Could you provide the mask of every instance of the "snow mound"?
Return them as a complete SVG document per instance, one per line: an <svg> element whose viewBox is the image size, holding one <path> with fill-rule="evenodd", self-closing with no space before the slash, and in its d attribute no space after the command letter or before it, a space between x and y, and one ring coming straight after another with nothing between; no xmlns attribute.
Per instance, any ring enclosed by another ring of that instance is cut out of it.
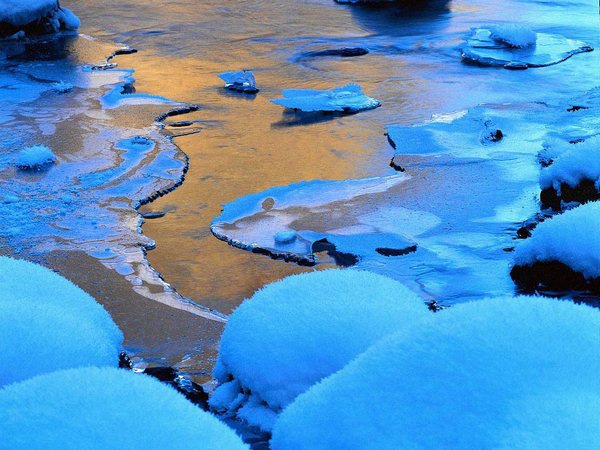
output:
<svg viewBox="0 0 600 450"><path fill-rule="evenodd" d="M74 86L72 83L65 82L63 81L58 81L60 82L53 83L52 86L54 91L58 93L67 93L73 90Z"/></svg>
<svg viewBox="0 0 600 450"><path fill-rule="evenodd" d="M31 305L41 305L54 308L79 319L81 321L92 323L101 328L115 346L119 346L123 340L123 335L106 310L88 294L80 288L56 273L39 265L27 261L14 259L7 257L0 257L0 309L5 302L17 301Z"/></svg>
<svg viewBox="0 0 600 450"><path fill-rule="evenodd" d="M220 383L209 403L215 410L231 412L243 405L237 416L256 418L256 414L244 414L249 407L268 419L255 424L268 431L274 420L275 414L315 383L345 366L348 362L381 338L404 327L416 326L429 319L431 315L422 301L411 291L396 281L374 273L354 270L329 270L292 276L263 288L233 312L223 334L220 353L215 370L215 377Z"/></svg>
<svg viewBox="0 0 600 450"><path fill-rule="evenodd" d="M585 393L585 401L596 405L600 389L597 377L600 369L598 330L600 326L600 312L590 307L544 298L521 297L491 299L454 306L437 314L434 321L395 334L381 341L341 370L301 395L280 416L274 428L271 449L324 449L328 448L411 449L440 448L465 449L489 449L508 444L521 433L526 434L529 445L518 444L517 448L544 448L546 427L554 427L552 434L566 441L575 427L574 436L580 436L591 427L589 423L576 423L553 408L554 403L537 402L522 411L517 406L531 396L544 399L548 395L565 394L572 390ZM566 403L577 406L580 397L565 399ZM589 439L599 439L596 432Z"/></svg>
<svg viewBox="0 0 600 450"><path fill-rule="evenodd" d="M600 235L598 231L600 227L600 202L591 202L565 212L541 223L533 230L531 238L524 241L517 247L514 256L514 266L530 266L540 262L552 262L556 261L562 263L572 270L581 274L588 280L600 277Z"/></svg>
<svg viewBox="0 0 600 450"><path fill-rule="evenodd" d="M503 450L516 449L594 449L599 447L600 443L599 431L600 411L598 407L598 394L592 391L577 391L566 387L564 391L556 392L548 392L541 395L531 396L514 403L509 411L510 426L503 430L499 440L501 443L498 448Z"/></svg>
<svg viewBox="0 0 600 450"><path fill-rule="evenodd" d="M573 144L568 144L567 150L553 155L555 157L553 163L541 171L540 178L540 185L542 189L554 188L560 196L561 190L561 185L565 184L571 187L575 187L584 180L589 180L593 182L598 190L600 190L600 136L593 136L581 143Z"/></svg>
<svg viewBox="0 0 600 450"><path fill-rule="evenodd" d="M241 70L243 71L228 72L224 72L218 75L226 83L224 88L240 92L254 94L259 92L259 90L256 86L256 81L253 72L248 70Z"/></svg>
<svg viewBox="0 0 600 450"><path fill-rule="evenodd" d="M0 3L0 22L5 22L17 26L25 25L35 21L48 14L58 9L58 0L2 0Z"/></svg>
<svg viewBox="0 0 600 450"><path fill-rule="evenodd" d="M54 33L60 31L72 31L77 30L80 26L80 21L74 13L68 9L60 6L58 0L2 0L0 3L0 36L9 36L26 30L26 34L39 34Z"/></svg>
<svg viewBox="0 0 600 450"><path fill-rule="evenodd" d="M87 294L64 278L49 270L29 262L0 257L0 386L59 369L92 365L116 366L123 336L106 311Z"/></svg>
<svg viewBox="0 0 600 450"><path fill-rule="evenodd" d="M283 98L270 100L275 104L291 109L298 110L305 112L333 112L354 113L379 107L382 104L376 99L366 96L359 85L355 84L348 84L348 85L330 90L298 89L286 89L282 91Z"/></svg>
<svg viewBox="0 0 600 450"><path fill-rule="evenodd" d="M65 449L154 448L242 449L247 448L236 434L213 416L200 410L171 388L152 378L120 369L106 368L83 368L56 372L31 379L0 390L0 434L5 448L60 448Z"/></svg>
<svg viewBox="0 0 600 450"><path fill-rule="evenodd" d="M19 169L26 170L40 170L56 162L56 158L51 149L43 145L35 145L37 146L28 147L20 151L16 159L16 164Z"/></svg>
<svg viewBox="0 0 600 450"><path fill-rule="evenodd" d="M537 36L535 32L523 26L516 24L500 24L490 28L492 38L509 46L515 48L523 48L535 45Z"/></svg>
<svg viewBox="0 0 600 450"><path fill-rule="evenodd" d="M0 304L0 386L23 380L41 374L67 368L90 366L117 366L120 347L114 344L102 328L67 311L62 311L59 307L31 301L13 300L4 299Z"/></svg>

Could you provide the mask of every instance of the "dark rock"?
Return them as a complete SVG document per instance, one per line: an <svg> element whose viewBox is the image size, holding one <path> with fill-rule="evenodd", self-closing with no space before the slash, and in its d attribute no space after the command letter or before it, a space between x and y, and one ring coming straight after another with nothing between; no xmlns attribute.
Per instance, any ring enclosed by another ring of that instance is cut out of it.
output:
<svg viewBox="0 0 600 450"><path fill-rule="evenodd" d="M401 249L387 248L376 248L376 252L382 255L387 257L394 256L401 256L416 252L417 248L417 244L409 247Z"/></svg>
<svg viewBox="0 0 600 450"><path fill-rule="evenodd" d="M201 108L197 105L187 105L182 107L174 109L162 114L155 119L158 122L162 122L166 119L170 117L186 114L197 111Z"/></svg>
<svg viewBox="0 0 600 450"><path fill-rule="evenodd" d="M359 47L343 47L345 48L334 49L330 49L305 53L305 57L325 57L330 56L349 57L353 57L362 56L368 54L369 50L365 48Z"/></svg>
<svg viewBox="0 0 600 450"><path fill-rule="evenodd" d="M560 194L552 187L542 190L540 196L540 200L543 206L550 208L555 211L562 211L562 203L568 203L572 202L585 203L600 199L600 193L596 187L594 181L589 179L584 179L577 186L572 187L565 183L561 183Z"/></svg>
<svg viewBox="0 0 600 450"><path fill-rule="evenodd" d="M141 216L145 219L154 219L164 217L166 213L161 211L156 211L154 212L149 212L141 213Z"/></svg>
<svg viewBox="0 0 600 450"><path fill-rule="evenodd" d="M525 293L532 293L540 289L546 289L558 291L577 290L586 290L596 294L600 294L600 277L590 279L586 279L582 273L575 271L562 262L553 260L537 262L531 265L515 265L510 272L511 277L520 290Z"/></svg>
<svg viewBox="0 0 600 450"><path fill-rule="evenodd" d="M349 267L354 265L358 262L359 258L354 254L341 252L337 250L335 245L330 242L326 239L320 239L322 240L315 241L312 245L312 251L316 253L319 252L325 252L334 259L337 265L343 267Z"/></svg>

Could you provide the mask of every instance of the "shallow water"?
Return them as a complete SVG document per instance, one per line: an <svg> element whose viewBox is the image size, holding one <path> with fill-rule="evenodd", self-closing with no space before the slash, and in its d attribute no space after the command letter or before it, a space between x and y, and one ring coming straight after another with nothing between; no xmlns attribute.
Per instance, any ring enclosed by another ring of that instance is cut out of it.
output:
<svg viewBox="0 0 600 450"><path fill-rule="evenodd" d="M130 72L101 74L97 87L77 92L77 103L66 105L69 121L52 124L58 99L46 93L36 94L30 115L40 116L37 136L46 136L54 148L66 148L63 163L48 172L54 187L73 174L88 173L81 181L82 194L99 192L113 203L98 207L79 196L66 220L53 219L36 241L35 230L16 230L22 240L11 245L23 253L69 248L86 251L127 277L140 293L183 308L177 295L162 296L163 288L144 262L140 244L157 244L148 254L150 263L183 295L226 314L265 283L308 269L231 247L211 235L210 224L221 212L221 205L253 193L306 180L338 180L397 175L388 164L394 153L384 134L387 125L420 123L435 114L450 113L483 104L515 103L514 111L530 110L532 101L556 105L597 85L600 52L584 53L555 66L519 71L469 66L460 63L460 45L471 28L493 23L518 21L540 32L559 34L599 47L598 6L593 0L562 2L511 0L500 2L466 1L416 1L413 8L373 9L339 5L329 0L297 1L211 1L181 0L160 4L146 0L64 1L82 18L82 32L108 42L120 42L141 50L137 54L116 59L122 67L135 67L135 90L200 105L199 111L180 118L195 121L193 127L168 128L171 133L200 132L176 138L175 143L191 158L185 184L141 210L166 212L165 216L145 221L143 238L136 233L137 218L132 198L143 198L156 188L156 183L142 183L159 174L158 185L173 183L183 167L181 156L152 126L153 118L171 107L158 99L139 95L136 105L114 104L114 83L132 76ZM419 250L406 256L366 258L359 265L400 279L428 298L445 304L515 290L507 272L515 227L538 211L535 151L546 129L530 127L531 142L487 154L408 155L402 162L408 180L359 206L358 212L382 229L397 227L393 220L406 220L405 235L420 242ZM267 100L279 96L282 88L327 88L358 82L366 94L381 100L382 108L350 116L292 116ZM253 68L261 91L255 98L223 91L218 72ZM191 336L172 337L180 351L170 352L166 363L205 358ZM306 53L330 48L366 46L371 53L357 58L311 57ZM141 157L118 142L138 134L150 136L157 144ZM82 53L76 67L110 51L108 46L94 49L75 43ZM20 61L9 76L35 77L35 64ZM355 224L357 212L348 207L336 221L336 229ZM331 216L306 213L296 220L316 228ZM17 175L6 165L6 179L27 183L36 177ZM143 327L138 318L120 317L121 327ZM117 181L111 191L104 188L104 176ZM95 221L79 227L72 217ZM321 255L321 267L328 267L333 261ZM126 173L139 173L141 179L121 177ZM40 193L34 190L28 194L38 202ZM73 149L82 149L79 158L70 155ZM12 146L30 142L22 136ZM145 346L142 338L131 347ZM278 231L266 228L265 237ZM35 117L20 122L30 126Z"/></svg>
<svg viewBox="0 0 600 450"><path fill-rule="evenodd" d="M98 3L84 0L79 8L87 32L141 48L135 59L137 88L202 105L201 111L193 116L202 122L202 133L175 140L191 158L191 170L183 187L152 205L152 209L169 211L163 218L146 222L143 231L157 241L157 248L149 254L150 262L182 293L225 313L263 284L302 269L232 248L210 236L209 223L220 214L221 205L244 195L304 180L357 178L394 174L387 164L393 153L383 134L387 125L418 123L435 114L452 112L484 103L559 102L596 85L599 52L582 54L556 66L519 72L469 66L460 63L458 46L471 28L492 23L512 22L517 10L520 22L540 32L555 33L598 45L598 6L592 1L559 2L513 1L500 3L475 1L417 2L413 8L373 9L339 5L329 1L176 2L155 7L153 3L140 0ZM501 250L512 245L512 231L507 231L507 224L527 219L535 211L537 169L530 150L519 155L502 155L503 164L490 159L475 161L417 157L407 160L408 173L413 179L390 206L409 207L417 211L445 211L430 244L449 257L424 263L418 252L405 259L374 261L365 265L417 285L425 296L451 301L463 298L513 290L507 266L511 256ZM298 120L267 101L278 96L283 87L329 88L358 81L366 93L382 101L383 108L353 116ZM229 94L220 89L219 71L252 68L262 91L254 98ZM370 54L359 58L305 57L308 51L354 46L368 47ZM477 255L480 248L492 246L498 258ZM504 177L505 183L491 183Z"/></svg>

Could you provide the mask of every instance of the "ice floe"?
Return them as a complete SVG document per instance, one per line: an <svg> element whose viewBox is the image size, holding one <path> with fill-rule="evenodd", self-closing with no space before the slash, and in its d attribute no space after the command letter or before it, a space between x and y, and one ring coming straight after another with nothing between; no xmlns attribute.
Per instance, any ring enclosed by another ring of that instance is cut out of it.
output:
<svg viewBox="0 0 600 450"><path fill-rule="evenodd" d="M211 414L202 411L171 388L150 377L120 369L90 367L54 372L0 389L0 433L2 437L2 445L8 448L59 448L72 449L83 448L92 449L115 448L182 448L199 447L205 449L248 449L235 433Z"/></svg>
<svg viewBox="0 0 600 450"><path fill-rule="evenodd" d="M572 409L580 400L584 404L596 404L600 394L597 374L600 369L598 330L600 326L600 312L590 307L544 298L521 297L492 299L459 305L436 314L433 320L417 327L409 327L377 343L347 366L299 396L280 416L274 428L271 446L274 450L329 448L450 448L457 449L490 448L514 448L509 444L522 435L529 445L518 442L518 448L543 448L548 439L545 431L551 423L561 443L575 435L577 442L598 442L597 433L585 434L596 419L573 420L555 401L543 402L548 395ZM537 401L528 403L533 396Z"/></svg>
<svg viewBox="0 0 600 450"><path fill-rule="evenodd" d="M209 403L215 410L238 416L268 431L276 415L298 395L323 378L339 370L357 355L388 334L406 327L417 326L432 317L423 301L397 281L373 273L349 269L315 272L292 276L263 288L234 311L224 331L219 358L214 375L221 384L214 393Z"/></svg>
<svg viewBox="0 0 600 450"><path fill-rule="evenodd" d="M401 208L393 209L397 221L394 226L386 220L385 214L376 214L380 207L384 209L384 198L409 177L401 174L391 176L352 180L334 181L317 180L268 189L262 192L245 196L225 205L221 215L213 220L211 230L215 236L233 246L257 253L263 253L277 259L282 259L312 266L317 260L315 253L325 251L345 265L351 265L364 257L383 256L399 256L416 250L416 242L405 233L419 234L430 228L432 220L426 214ZM360 210L358 217L352 217L350 225L344 221L344 212L350 215ZM433 223L438 224L437 219L433 215ZM419 216L419 222L412 221ZM340 209L340 204L345 204L344 208Z"/></svg>
<svg viewBox="0 0 600 450"><path fill-rule="evenodd" d="M225 88L231 90L251 94L255 94L259 92L259 90L256 85L256 80L252 71L248 70L242 70L240 71L233 71L220 73L219 76L225 83Z"/></svg>
<svg viewBox="0 0 600 450"><path fill-rule="evenodd" d="M532 236L518 245L514 255L514 265L511 275L519 287L530 292L539 287L562 290L589 289L600 293L600 236L597 231L600 227L600 202L590 202L563 213L541 223L532 231Z"/></svg>
<svg viewBox="0 0 600 450"><path fill-rule="evenodd" d="M516 70L553 65L562 62L576 54L592 51L592 47L587 43L566 38L562 36L544 33L537 33L517 25L498 25L490 27L474 29L472 33L467 39L467 43L462 49L462 57L463 61L484 66L496 66Z"/></svg>
<svg viewBox="0 0 600 450"><path fill-rule="evenodd" d="M349 84L329 90L301 89L283 89L282 94L283 98L270 100L274 103L289 109L297 110L305 112L314 112L318 111L325 112L354 113L379 107L382 104L376 99L366 96L359 85L355 84Z"/></svg>

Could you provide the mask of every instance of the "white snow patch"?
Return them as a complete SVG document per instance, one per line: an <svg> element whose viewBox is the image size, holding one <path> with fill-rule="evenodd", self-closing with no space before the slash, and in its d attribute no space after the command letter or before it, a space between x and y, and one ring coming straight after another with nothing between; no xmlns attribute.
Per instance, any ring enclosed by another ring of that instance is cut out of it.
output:
<svg viewBox="0 0 600 450"><path fill-rule="evenodd" d="M520 244L516 249L514 259L515 265L532 265L537 262L558 261L566 265L575 271L583 274L586 279L600 277L600 229L600 202L590 202L540 223L533 231L531 237Z"/></svg>
<svg viewBox="0 0 600 450"><path fill-rule="evenodd" d="M321 111L326 112L343 112L352 113L376 108L382 105L379 101L364 94L360 86L356 84L348 84L348 85L330 90L298 89L286 89L282 91L283 98L270 100L275 104L282 106L286 108L309 112Z"/></svg>
<svg viewBox="0 0 600 450"><path fill-rule="evenodd" d="M24 170L39 170L56 162L56 157L50 148L43 145L36 145L34 146L25 148L18 153L16 160L17 167Z"/></svg>
<svg viewBox="0 0 600 450"><path fill-rule="evenodd" d="M553 426L552 434L566 443L572 434L579 439L590 429L589 421L596 423L593 418L580 423L562 415L563 409L555 409L555 403L541 400L520 411L518 405L532 396L542 399L575 390L584 395L565 399L565 403L577 406L580 401L596 405L600 394L598 375L600 368L598 331L600 327L600 311L589 307L547 298L523 297L490 299L456 306L436 314L435 319L419 327L412 327L384 339L341 370L298 397L280 416L274 428L270 447L275 450L291 449L363 448L367 449L475 449L490 449L509 444L522 433L527 435L527 446L520 442L517 448L547 448L545 430ZM597 433L586 439L597 439Z"/></svg>
<svg viewBox="0 0 600 450"><path fill-rule="evenodd" d="M490 27L491 35L492 39L503 43L511 47L518 48L523 48L535 45L537 37L535 32L523 26L516 24L501 24Z"/></svg>
<svg viewBox="0 0 600 450"><path fill-rule="evenodd" d="M215 370L215 378L223 384L217 388L211 400L211 406L222 412L239 406L238 393L252 391L252 396L243 400L253 407L261 406L268 407L277 412L316 382L342 368L352 359L382 337L408 326L414 326L430 319L431 315L422 300L414 293L396 281L374 273L354 270L329 270L292 276L263 288L233 312L223 334L220 353ZM263 424L263 429L268 429L270 424Z"/></svg>
<svg viewBox="0 0 600 450"><path fill-rule="evenodd" d="M596 183L596 188L600 191L600 136L595 136L589 138L583 142L575 144L565 144L566 150L560 150L553 152L555 158L553 164L546 168L542 169L540 176L540 185L543 190L552 187L559 193L561 184L566 184L572 187L576 187L582 180L590 180Z"/></svg>
<svg viewBox="0 0 600 450"><path fill-rule="evenodd" d="M171 388L150 377L120 369L93 367L56 372L31 379L0 390L0 432L2 436L2 446L9 448L73 448L99 449L116 448L200 448L210 450L227 450L248 449L234 432L209 413L202 411Z"/></svg>

